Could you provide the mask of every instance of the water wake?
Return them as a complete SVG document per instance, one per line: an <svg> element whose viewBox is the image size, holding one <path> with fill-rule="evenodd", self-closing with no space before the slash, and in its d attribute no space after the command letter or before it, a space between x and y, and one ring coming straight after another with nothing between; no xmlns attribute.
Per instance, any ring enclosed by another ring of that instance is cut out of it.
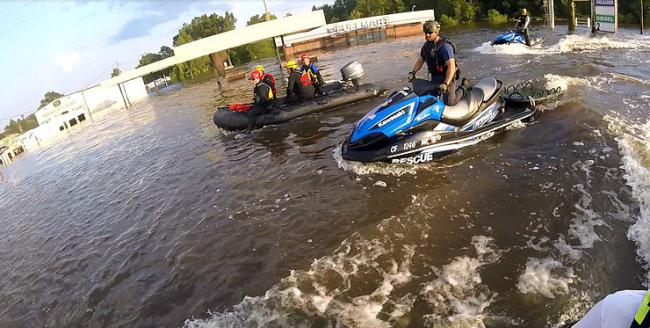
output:
<svg viewBox="0 0 650 328"><path fill-rule="evenodd" d="M628 230L627 237L637 245L637 255L646 273L644 284L646 286L650 286L650 147L648 143L650 139L650 121L649 121L639 129L633 129L622 135L618 140L620 150L623 156L623 166L626 172L625 177L627 183L632 189L633 196L639 203L640 211L639 216L634 224Z"/></svg>
<svg viewBox="0 0 650 328"><path fill-rule="evenodd" d="M496 45L492 46L489 41L472 50L483 54L508 55L547 55L574 52L591 52L604 49L637 49L643 47L643 43L637 40L613 40L607 37L592 37L580 35L567 35L561 39L558 43L548 47L541 45L530 47L518 43L514 44Z"/></svg>

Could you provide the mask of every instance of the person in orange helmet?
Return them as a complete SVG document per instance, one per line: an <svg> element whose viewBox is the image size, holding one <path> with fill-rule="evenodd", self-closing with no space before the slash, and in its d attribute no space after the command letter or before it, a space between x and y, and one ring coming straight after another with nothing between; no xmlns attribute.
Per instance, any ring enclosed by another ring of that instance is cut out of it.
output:
<svg viewBox="0 0 650 328"><path fill-rule="evenodd" d="M263 73L256 69L255 69L249 74L249 79L254 86L253 93L253 97L254 103L247 113L249 119L248 132L250 132L254 126L256 117L270 111L273 100L273 91L271 87L263 81Z"/></svg>

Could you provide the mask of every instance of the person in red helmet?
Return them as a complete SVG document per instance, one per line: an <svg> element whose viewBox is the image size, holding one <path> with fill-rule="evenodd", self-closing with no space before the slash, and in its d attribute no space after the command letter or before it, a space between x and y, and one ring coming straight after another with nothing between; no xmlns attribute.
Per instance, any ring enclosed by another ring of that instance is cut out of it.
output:
<svg viewBox="0 0 650 328"><path fill-rule="evenodd" d="M303 75L307 75L303 79L309 79L312 83L315 89L316 94L322 94L322 89L325 84L321 74L319 70L316 65L310 62L310 57L308 53L303 53L300 57L303 64L301 70Z"/></svg>
<svg viewBox="0 0 650 328"><path fill-rule="evenodd" d="M249 119L248 132L251 131L255 124L256 116L267 113L271 108L272 103L274 96L272 87L263 81L263 73L256 69L255 69L249 74L249 79L254 86L253 92L254 96L253 98L254 102L251 108L247 113Z"/></svg>
<svg viewBox="0 0 650 328"><path fill-rule="evenodd" d="M262 81L271 87L273 91L273 100L277 99L277 91L275 78L272 74L268 73L265 72L265 69L263 65L258 65L254 68L262 73Z"/></svg>

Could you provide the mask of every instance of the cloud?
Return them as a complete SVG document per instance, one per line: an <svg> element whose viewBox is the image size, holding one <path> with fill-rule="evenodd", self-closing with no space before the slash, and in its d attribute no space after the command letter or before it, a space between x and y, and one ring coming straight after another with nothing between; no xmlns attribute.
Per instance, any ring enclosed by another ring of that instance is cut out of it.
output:
<svg viewBox="0 0 650 328"><path fill-rule="evenodd" d="M68 52L60 54L55 57L55 62L56 66L60 67L64 72L70 72L74 66L80 61L80 55L76 51L72 50Z"/></svg>
<svg viewBox="0 0 650 328"><path fill-rule="evenodd" d="M110 38L110 43L117 43L127 40L151 35L152 29L161 24L176 20L180 18L182 14L194 10L206 11L205 13L217 12L221 14L231 6L225 3L211 3L199 0L191 0L189 1L152 1L138 2L132 12L139 13L138 17L131 19L124 24L117 33ZM119 10L124 10L124 8L119 8Z"/></svg>
<svg viewBox="0 0 650 328"><path fill-rule="evenodd" d="M120 30L117 34L111 37L111 41L114 43L118 43L126 40L151 35L151 29L156 26L169 20L175 18L167 18L163 16L157 15L150 15L141 17L128 21Z"/></svg>

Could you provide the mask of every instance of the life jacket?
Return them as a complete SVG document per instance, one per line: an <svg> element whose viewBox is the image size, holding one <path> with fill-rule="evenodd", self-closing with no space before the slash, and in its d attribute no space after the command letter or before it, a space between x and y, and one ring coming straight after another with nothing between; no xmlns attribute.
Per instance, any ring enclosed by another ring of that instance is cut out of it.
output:
<svg viewBox="0 0 650 328"><path fill-rule="evenodd" d="M266 101L269 102L273 100L274 100L274 96L273 89L267 84L261 80L260 81L255 87L254 92L254 93L258 94L257 93L258 88L264 87L264 86L268 88L268 91L266 95Z"/></svg>
<svg viewBox="0 0 650 328"><path fill-rule="evenodd" d="M650 291L647 291L640 305L630 326L630 328L650 328Z"/></svg>
<svg viewBox="0 0 650 328"><path fill-rule="evenodd" d="M277 91L275 79L273 75L268 73L265 73L262 78L262 80L263 82L271 87L273 94L273 99L276 99L277 93Z"/></svg>
<svg viewBox="0 0 650 328"><path fill-rule="evenodd" d="M452 52L454 56L454 61L456 58L456 53L455 46L448 40L446 38L440 37L440 40L436 43L434 45L431 50L431 53L427 56L426 61L432 75L439 75L446 76L447 70L446 63L442 57L438 53L440 49L443 45L448 44L452 47ZM460 75L459 72L458 63L456 60L456 66L457 70L456 72L455 79L458 79ZM431 69L433 66L433 72Z"/></svg>
<svg viewBox="0 0 650 328"><path fill-rule="evenodd" d="M252 105L251 104L247 104L235 103L237 104L232 104L228 106L228 108L230 111L239 112L248 112L252 107Z"/></svg>
<svg viewBox="0 0 650 328"><path fill-rule="evenodd" d="M303 70L303 71L300 78L300 83L301 83L303 87L311 86L313 84L313 80L311 78L310 74L311 70L307 69L308 70Z"/></svg>
<svg viewBox="0 0 650 328"><path fill-rule="evenodd" d="M519 30L527 29L527 20L529 20L530 19L528 15L521 15L518 19L516 25L515 24L515 29L521 29Z"/></svg>

